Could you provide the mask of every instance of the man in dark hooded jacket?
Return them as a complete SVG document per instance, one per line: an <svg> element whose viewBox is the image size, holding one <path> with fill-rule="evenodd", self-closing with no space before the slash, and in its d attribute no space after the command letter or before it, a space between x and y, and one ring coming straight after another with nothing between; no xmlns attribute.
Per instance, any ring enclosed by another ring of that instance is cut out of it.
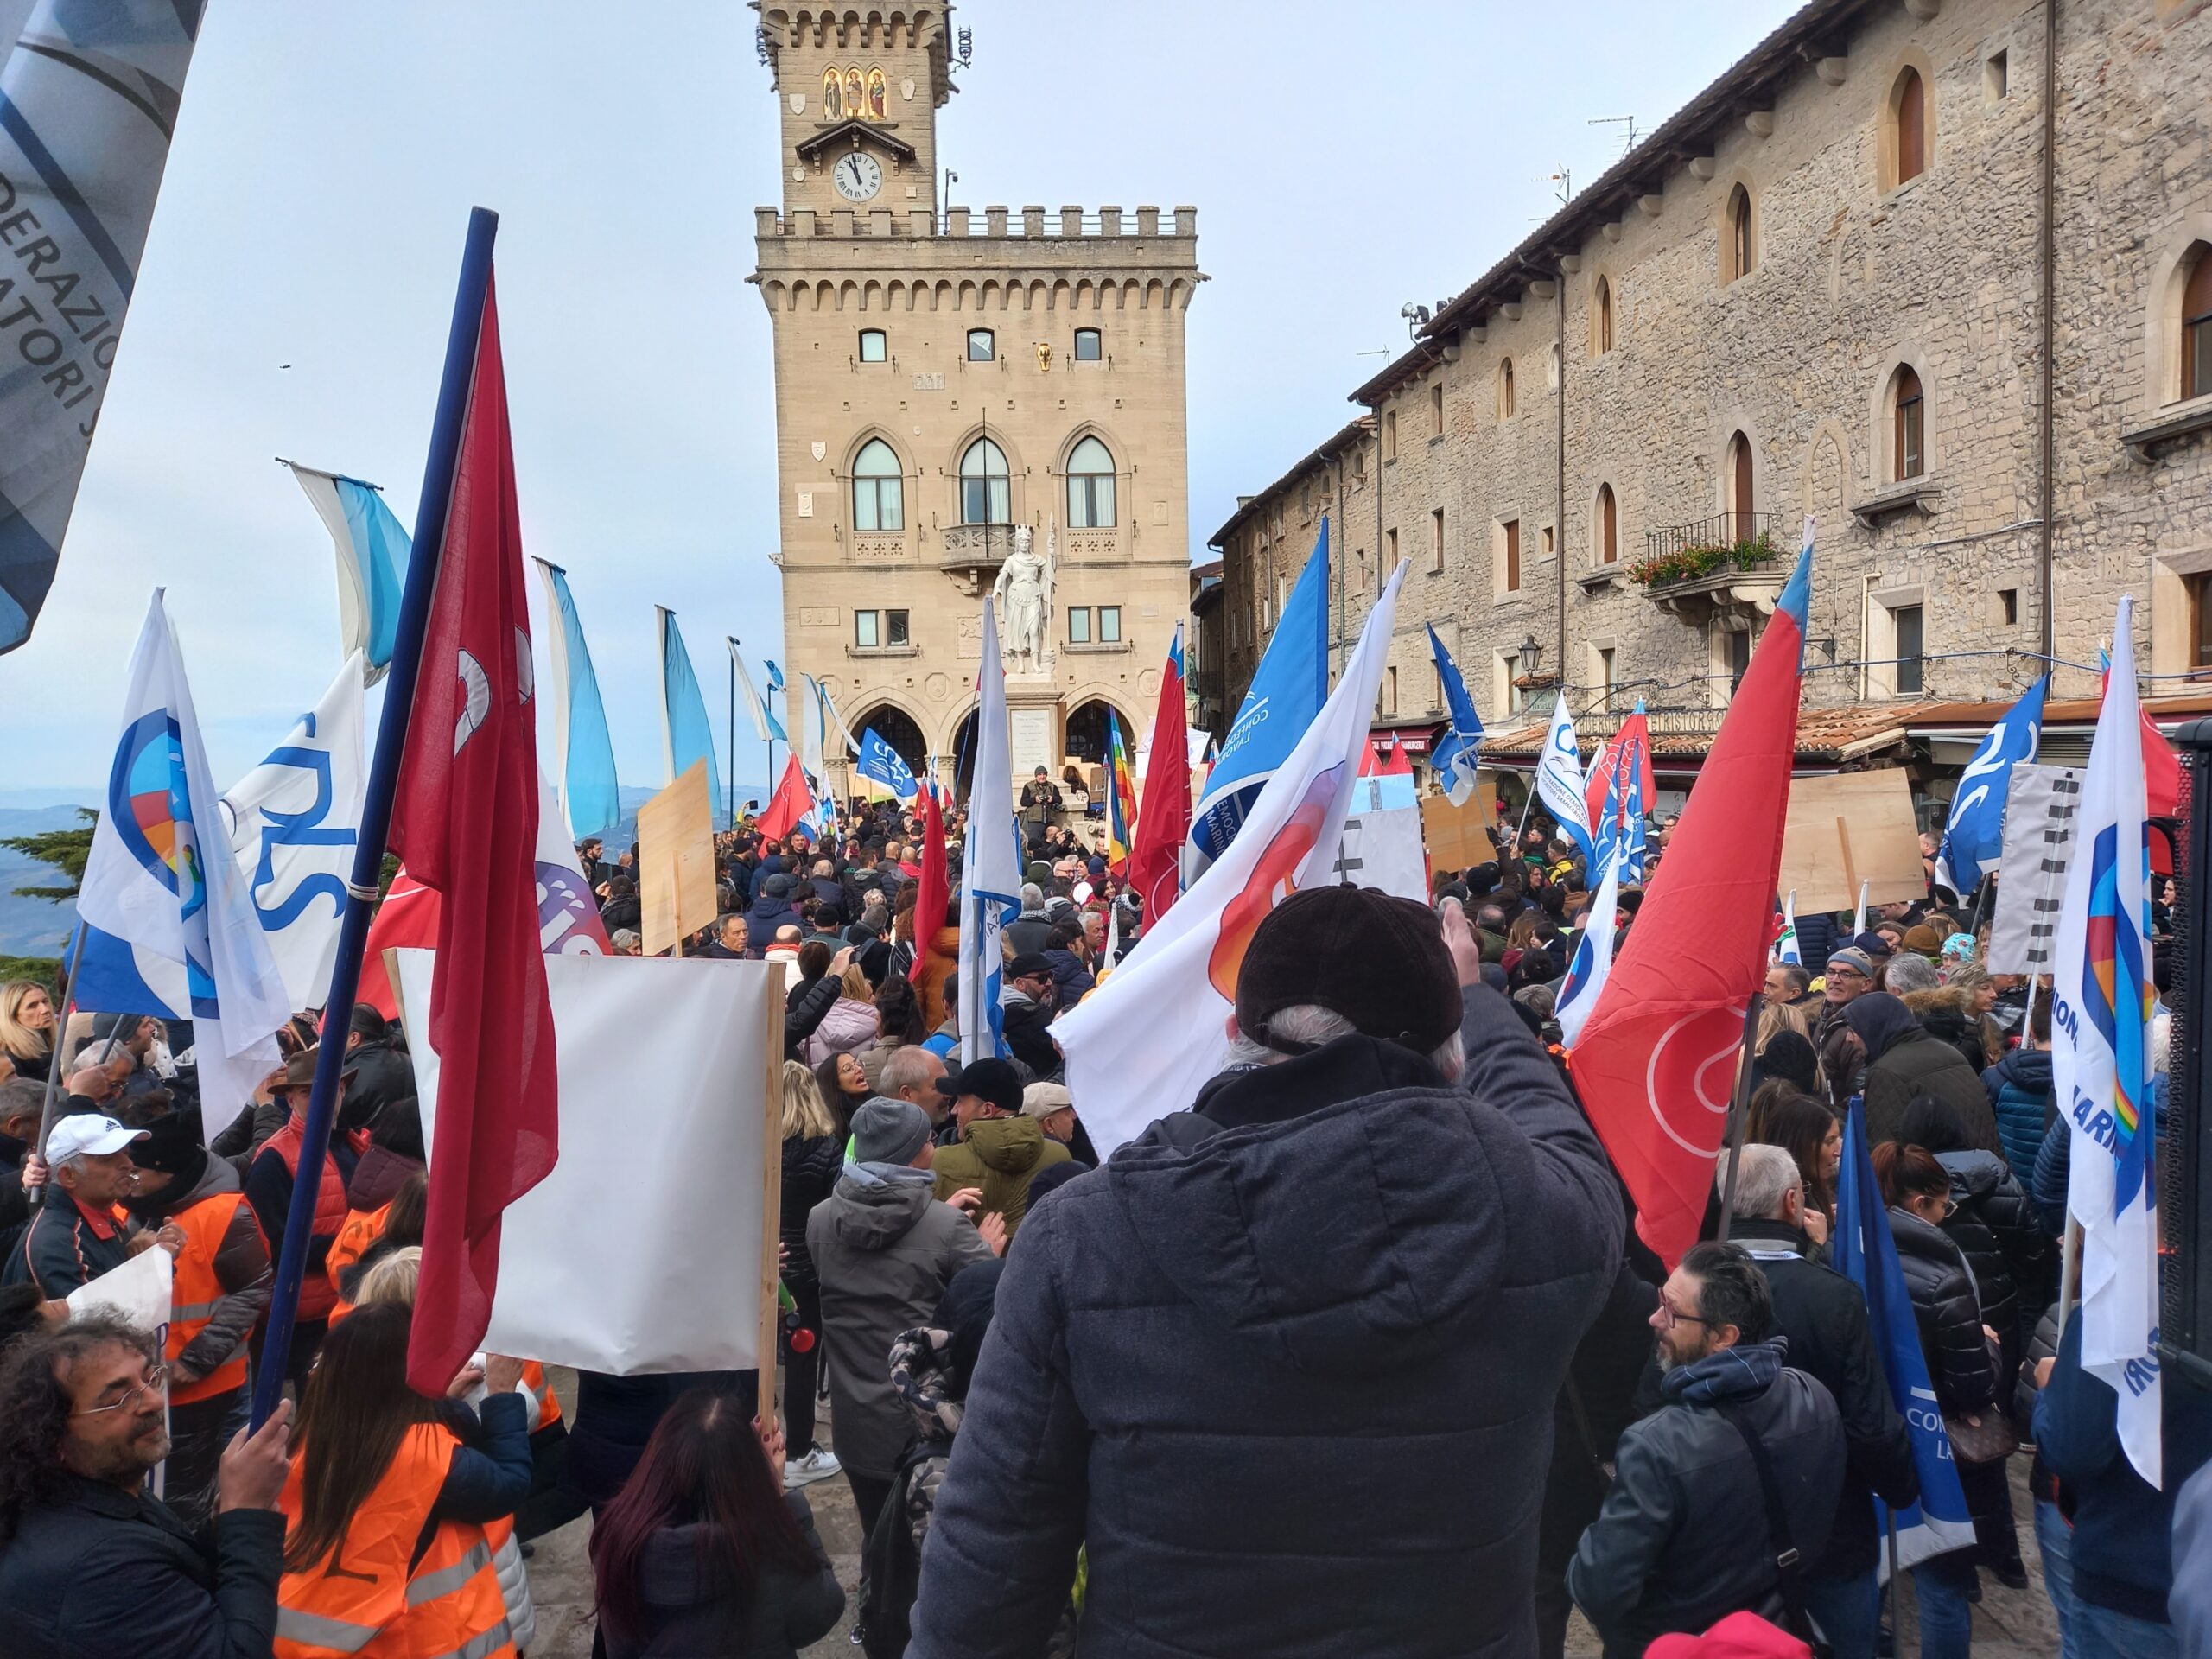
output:
<svg viewBox="0 0 2212 1659"><path fill-rule="evenodd" d="M791 902L795 885L792 876L780 873L769 874L759 885L752 906L746 914L750 937L756 946L763 947L775 938L778 928L786 925L798 925L801 918Z"/></svg>
<svg viewBox="0 0 2212 1659"><path fill-rule="evenodd" d="M1081 1544L1089 1564L1079 1644L1087 1659L1197 1654L1523 1656L1535 1647L1532 1592L1554 1400L1578 1340L1606 1296L1623 1249L1624 1213L1605 1157L1548 1057L1504 1000L1481 984L1478 946L1455 909L1450 949L1424 906L1363 889L1326 887L1293 894L1254 933L1236 982L1237 1064L1094 1172L1075 1179L1031 1212L1009 1261L925 1554L911 1659L1035 1655L1065 1602Z"/></svg>
<svg viewBox="0 0 2212 1659"><path fill-rule="evenodd" d="M1886 992L1870 992L1852 1001L1843 1018L1863 1044L1868 1060L1863 1088L1866 1131L1870 1146L1897 1138L1906 1106L1919 1094L1942 1100L1957 1111L1974 1149L2000 1153L1996 1121L1978 1075L1955 1048L1926 1031L1902 1000Z"/></svg>

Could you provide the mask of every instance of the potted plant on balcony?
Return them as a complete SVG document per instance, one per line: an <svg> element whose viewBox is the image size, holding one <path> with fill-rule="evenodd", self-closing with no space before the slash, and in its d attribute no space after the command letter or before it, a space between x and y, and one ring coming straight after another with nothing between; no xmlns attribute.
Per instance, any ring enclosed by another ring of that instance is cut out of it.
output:
<svg viewBox="0 0 2212 1659"><path fill-rule="evenodd" d="M1756 569L1776 557L1770 534L1763 530L1757 534L1731 542L1699 543L1653 554L1627 567L1630 579L1648 588L1707 577L1724 570L1746 571Z"/></svg>

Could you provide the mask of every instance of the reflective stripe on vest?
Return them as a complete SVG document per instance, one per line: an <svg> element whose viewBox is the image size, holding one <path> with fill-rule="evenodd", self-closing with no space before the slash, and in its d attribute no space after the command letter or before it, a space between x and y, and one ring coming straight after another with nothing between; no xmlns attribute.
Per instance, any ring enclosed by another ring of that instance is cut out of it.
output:
<svg viewBox="0 0 2212 1659"><path fill-rule="evenodd" d="M172 1364L204 1331L225 1292L216 1266L217 1257L244 1199L243 1192L219 1193L185 1207L169 1218L186 1236L173 1267L172 1306L164 1357ZM246 1381L246 1345L243 1333L236 1345L215 1367L194 1382L173 1383L169 1396L175 1404L195 1403L242 1388Z"/></svg>
<svg viewBox="0 0 2212 1659"><path fill-rule="evenodd" d="M382 1632L379 1626L357 1624L339 1618L279 1605L276 1632L277 1643L339 1653L357 1653Z"/></svg>
<svg viewBox="0 0 2212 1659"><path fill-rule="evenodd" d="M493 1554L487 1543L480 1539L453 1563L432 1572L420 1573L408 1583L405 1599L410 1608L449 1594L463 1586L475 1573L491 1565Z"/></svg>

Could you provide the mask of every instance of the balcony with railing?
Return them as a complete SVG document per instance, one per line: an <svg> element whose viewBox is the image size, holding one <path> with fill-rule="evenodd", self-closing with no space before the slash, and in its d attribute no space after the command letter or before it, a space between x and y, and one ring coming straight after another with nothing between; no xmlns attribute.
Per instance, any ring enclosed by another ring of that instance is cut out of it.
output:
<svg viewBox="0 0 2212 1659"><path fill-rule="evenodd" d="M944 571L965 579L972 594L994 579L997 570L1013 550L1017 526L1004 523L950 525L938 531L942 550L938 563Z"/></svg>
<svg viewBox="0 0 2212 1659"><path fill-rule="evenodd" d="M1774 514L1728 511L1706 518L1648 531L1644 557L1629 567L1627 574L1657 607L1688 620L1702 624L1717 611L1735 610L1746 614L1770 615L1791 568L1791 557L1774 543Z"/></svg>

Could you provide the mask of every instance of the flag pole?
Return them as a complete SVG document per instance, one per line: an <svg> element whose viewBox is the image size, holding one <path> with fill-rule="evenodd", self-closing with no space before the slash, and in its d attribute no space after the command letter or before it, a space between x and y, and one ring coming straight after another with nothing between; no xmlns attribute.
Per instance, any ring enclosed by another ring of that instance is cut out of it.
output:
<svg viewBox="0 0 2212 1659"><path fill-rule="evenodd" d="M734 828L735 823L734 800L734 775L736 660L734 652L729 655L729 677L728 760L728 769L726 778L726 810L730 825Z"/></svg>
<svg viewBox="0 0 2212 1659"><path fill-rule="evenodd" d="M251 1423L257 1431L281 1402L323 1166L334 1117L344 1046L378 886L429 615L442 551L449 503L472 386L499 216L478 207L470 216L415 528L414 552L409 567L337 950L266 1328L264 1345L255 1378Z"/></svg>
<svg viewBox="0 0 2212 1659"><path fill-rule="evenodd" d="M77 923L63 984L57 988L60 1005L55 1016L36 1147L42 1159L54 1118L59 1084L65 1068L62 1053L68 1022L75 1011L78 974L88 927L80 916ZM32 1209L42 1208L48 1185L43 1184L29 1191L29 1204Z"/></svg>
<svg viewBox="0 0 2212 1659"><path fill-rule="evenodd" d="M1719 1242L1726 1242L1730 1236L1742 1148L1745 1139L1757 1030L1763 994L1756 994L1747 1001L1738 1077L1731 1104L1730 1143L1717 1236Z"/></svg>

